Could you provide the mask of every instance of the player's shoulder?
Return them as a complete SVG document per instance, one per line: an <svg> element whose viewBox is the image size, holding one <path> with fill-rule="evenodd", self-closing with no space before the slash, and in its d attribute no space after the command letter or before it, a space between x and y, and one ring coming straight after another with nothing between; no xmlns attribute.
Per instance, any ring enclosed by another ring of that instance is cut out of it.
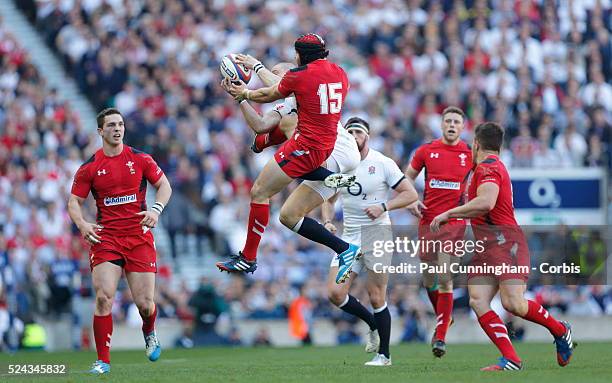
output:
<svg viewBox="0 0 612 383"><path fill-rule="evenodd" d="M428 151L436 148L438 141L439 140L430 140L432 141L427 141L418 146L415 152L419 151L422 152L426 152Z"/></svg>
<svg viewBox="0 0 612 383"><path fill-rule="evenodd" d="M384 160L385 156L385 155L378 151L371 148L370 147L367 155L362 162L366 163L367 162L375 162Z"/></svg>
<svg viewBox="0 0 612 383"><path fill-rule="evenodd" d="M381 152L370 148L369 151L368 155L368 159L369 159L373 161L377 161L385 163L394 162L392 159Z"/></svg>
<svg viewBox="0 0 612 383"><path fill-rule="evenodd" d="M147 153L143 151L130 146L127 146L127 150L133 155L137 157L141 157L145 158L147 157L151 157L150 154Z"/></svg>
<svg viewBox="0 0 612 383"><path fill-rule="evenodd" d="M507 173L504 165L498 157L494 156L489 156L482 161L476 165L475 170L476 173L487 173L496 172Z"/></svg>
<svg viewBox="0 0 612 383"><path fill-rule="evenodd" d="M471 152L471 146L463 140L460 140L457 146L458 149L462 151L467 151Z"/></svg>
<svg viewBox="0 0 612 383"><path fill-rule="evenodd" d="M92 155L85 161L82 163L79 169L80 170L89 168L94 165L97 159L98 159L102 149L100 149L97 151Z"/></svg>
<svg viewBox="0 0 612 383"><path fill-rule="evenodd" d="M380 152L372 149L371 149L366 159L370 163L378 163L384 168L388 170L398 166L395 161L391 158Z"/></svg>

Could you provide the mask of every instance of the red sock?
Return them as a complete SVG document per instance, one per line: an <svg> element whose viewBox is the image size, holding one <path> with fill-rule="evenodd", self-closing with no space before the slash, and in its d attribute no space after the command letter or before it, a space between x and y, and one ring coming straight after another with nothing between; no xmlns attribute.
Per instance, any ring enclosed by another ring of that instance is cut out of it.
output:
<svg viewBox="0 0 612 383"><path fill-rule="evenodd" d="M110 363L110 346L113 327L112 315L110 314L105 316L100 316L94 315L93 321L93 325L94 335L95 340L98 359L106 363Z"/></svg>
<svg viewBox="0 0 612 383"><path fill-rule="evenodd" d="M549 314L547 310L543 308L540 304L534 301L530 300L528 302L528 310L526 314L522 318L529 321L539 324L547 328L553 336L558 337L563 335L566 331L565 326L560 322L556 320L553 316Z"/></svg>
<svg viewBox="0 0 612 383"><path fill-rule="evenodd" d="M431 290L428 288L426 288L427 292L427 294L431 302L433 308L435 313L437 313L437 305L438 297L439 293L437 289L435 290Z"/></svg>
<svg viewBox="0 0 612 383"><path fill-rule="evenodd" d="M144 317L141 313L141 315L143 322L142 328L143 334L147 335L152 332L154 331L154 327L156 318L157 311L156 308L156 304L153 311L151 315L147 317Z"/></svg>
<svg viewBox="0 0 612 383"><path fill-rule="evenodd" d="M280 144L286 141L287 139L284 132L280 128L277 124L270 132L256 135L255 141L255 145L260 151L268 147Z"/></svg>
<svg viewBox="0 0 612 383"><path fill-rule="evenodd" d="M438 292L437 303L436 307L437 321L435 333L435 339L444 341L446 336L447 331L450 324L453 306L453 292L447 293Z"/></svg>
<svg viewBox="0 0 612 383"><path fill-rule="evenodd" d="M287 140L285 133L281 130L279 126L278 125L274 128L268 133L269 137L269 146L281 144Z"/></svg>
<svg viewBox="0 0 612 383"><path fill-rule="evenodd" d="M517 363L521 361L516 352L508 335L507 328L499 316L495 312L491 310L481 316L478 320L481 326L487 335L500 351L505 358Z"/></svg>
<svg viewBox="0 0 612 383"><path fill-rule="evenodd" d="M246 242L242 252L247 261L255 261L257 256L257 250L262 236L269 220L269 210L270 212L269 204L252 203L250 205L250 210L247 237Z"/></svg>

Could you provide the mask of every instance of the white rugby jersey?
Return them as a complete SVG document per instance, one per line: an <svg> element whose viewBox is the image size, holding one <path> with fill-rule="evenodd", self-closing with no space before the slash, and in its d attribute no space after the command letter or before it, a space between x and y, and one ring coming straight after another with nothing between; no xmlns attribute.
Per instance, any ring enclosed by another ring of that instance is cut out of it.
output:
<svg viewBox="0 0 612 383"><path fill-rule="evenodd" d="M295 97L288 97L284 99L282 103L276 104L273 109L275 111L282 117L292 114L296 114L297 116L297 103Z"/></svg>
<svg viewBox="0 0 612 383"><path fill-rule="evenodd" d="M373 221L367 216L364 210L368 207L373 205L377 205L387 201L389 192L401 182L405 177L403 173L398 166L393 160L379 152L370 148L367 156L359 164L355 172L357 181L354 185L348 188L342 188L340 194L342 198L344 227L346 232L358 230L363 226L378 224L391 224L388 212L384 212L380 217Z"/></svg>

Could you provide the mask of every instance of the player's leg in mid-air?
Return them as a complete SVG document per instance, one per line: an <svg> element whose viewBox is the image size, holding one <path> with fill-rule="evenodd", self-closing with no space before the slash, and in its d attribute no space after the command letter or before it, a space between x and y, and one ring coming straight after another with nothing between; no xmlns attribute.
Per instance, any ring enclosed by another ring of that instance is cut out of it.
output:
<svg viewBox="0 0 612 383"><path fill-rule="evenodd" d="M355 244L349 243L331 233L325 227L315 220L306 216L311 211L336 194L338 188L330 188L326 181L306 180L288 197L281 209L280 219L284 226L310 240L324 245L335 251L339 260L339 268L335 283L343 283L349 276L354 263L360 255L360 247ZM360 155L354 140L350 135L347 139L339 138L333 151L325 162L325 168L335 174L346 174L354 177L353 172L360 162Z"/></svg>
<svg viewBox="0 0 612 383"><path fill-rule="evenodd" d="M122 274L122 268L116 264L109 262L104 262L93 266L92 274L92 283L95 294L95 305L93 321L93 326L94 336L97 354L97 359L93 364L90 373L95 374L104 374L110 372L110 348L113 329L112 310L112 305L119 280Z"/></svg>
<svg viewBox="0 0 612 383"><path fill-rule="evenodd" d="M247 238L242 251L232 257L229 261L216 263L217 267L222 271L233 272L254 272L257 267L256 259L258 247L264 232L269 222L270 208L269 202L270 198L285 188L293 179L282 170L275 158L271 158L256 179L250 191L251 200L247 231Z"/></svg>
<svg viewBox="0 0 612 383"><path fill-rule="evenodd" d="M256 153L261 153L266 148L281 144L293 136L297 122L297 117L285 117L280 119L280 123L274 127L271 131L266 133L256 134L255 138L251 147L251 150Z"/></svg>
<svg viewBox="0 0 612 383"><path fill-rule="evenodd" d="M314 219L306 216L306 215L317 207L323 204L324 198L320 195L325 192L326 186L320 185L318 189L313 189L312 184L308 180L296 188L288 198L283 205L280 212L280 220L282 224L298 234L310 240L324 245L335 251L340 262L340 269L336 279L336 283L342 283L348 278L354 262L358 257L360 253L360 248L358 245L349 243L331 233L321 224ZM335 190L329 189L331 194L335 194ZM311 182L314 183L321 184L321 182Z"/></svg>
<svg viewBox="0 0 612 383"><path fill-rule="evenodd" d="M155 331L155 322L157 313L156 306L154 302L155 278L155 273L151 272L126 272L126 276L132 295L134 302L137 307L143 321L142 330L145 343L145 352L148 359L153 362L158 360L161 354L161 347Z"/></svg>

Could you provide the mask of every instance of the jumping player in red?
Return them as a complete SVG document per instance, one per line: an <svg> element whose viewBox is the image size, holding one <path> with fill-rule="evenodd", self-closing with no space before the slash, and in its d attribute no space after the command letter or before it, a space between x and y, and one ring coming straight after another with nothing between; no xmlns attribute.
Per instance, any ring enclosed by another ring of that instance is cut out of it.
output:
<svg viewBox="0 0 612 383"><path fill-rule="evenodd" d="M225 82L223 86L237 101L248 100L260 103L272 102L294 94L298 105L298 124L292 137L281 145L257 178L251 190L251 205L246 242L243 250L226 262L221 262L216 265L221 270L231 272L254 272L257 266L256 259L258 246L269 219L269 199L283 189L295 178L314 181L324 181L327 187L340 187L353 185L355 177L332 172L322 166L333 151L338 132L338 125L341 115L342 106L348 92L349 84L346 74L342 68L326 59L329 53L322 38L315 34L306 34L295 41L296 61L299 66L288 71L278 83L268 87L249 91L244 84L238 85ZM338 280L344 280L350 273L352 265L360 250L359 246L349 244L329 232L323 225L308 217L301 217L292 225L282 222L287 226L292 226L292 230L309 239L327 246L336 252L341 260Z"/></svg>
<svg viewBox="0 0 612 383"><path fill-rule="evenodd" d="M156 307L153 300L155 287L156 253L153 236L150 229L156 226L159 216L170 198L172 191L166 176L149 155L123 144L125 128L123 118L119 111L110 107L97 114L98 133L102 139L102 147L77 170L68 204L69 215L84 237L91 245L89 256L96 299L93 327L98 358L89 371L94 374L110 373L110 346L113 327L111 309L119 279L124 271L135 303L143 320L142 328L148 359L154 361L160 358L161 348L155 332ZM82 206L91 191L98 209L96 223L86 222L82 212ZM147 211L146 196L147 181L157 189L155 204Z"/></svg>
<svg viewBox="0 0 612 383"><path fill-rule="evenodd" d="M423 169L425 169L425 189L423 195L424 202L418 201L409 206L409 210L420 219L418 234L419 239L447 241L463 240L466 224L462 219L453 219L441 234L430 233L429 225L434 217L447 210L462 204L468 177L472 167L472 152L466 143L461 140L460 136L465 124L465 113L459 108L450 106L444 110L442 116L442 138L423 145L417 149L413 158L406 171L407 176L414 180ZM423 273L423 283L426 288L436 316L436 326L432 341L432 352L437 357L442 357L446 351L445 337L451 322L453 306L453 287L451 274L433 274L427 272ZM434 266L447 261L448 255L431 252L425 253L421 252L419 255L422 261Z"/></svg>
<svg viewBox="0 0 612 383"><path fill-rule="evenodd" d="M498 274L474 273L469 274L468 288L470 299L470 305L477 315L480 325L502 354L497 364L481 369L486 371L520 370L524 367L509 338L506 327L500 317L491 309L490 303L499 290L503 307L511 313L526 320L539 324L547 328L553 336L557 352L557 362L562 367L569 364L573 351L572 333L570 323L557 321L552 315L537 302L525 299L524 294L530 266L527 243L522 231L515 220L511 182L509 175L499 156L503 141L504 131L500 125L492 122L486 122L476 127L472 151L476 166L468 191L469 203L449 210L435 217L430 225L433 232L440 230L440 225L454 218L470 218L476 240L483 241L486 251L474 254L472 265L507 266L507 271Z"/></svg>

